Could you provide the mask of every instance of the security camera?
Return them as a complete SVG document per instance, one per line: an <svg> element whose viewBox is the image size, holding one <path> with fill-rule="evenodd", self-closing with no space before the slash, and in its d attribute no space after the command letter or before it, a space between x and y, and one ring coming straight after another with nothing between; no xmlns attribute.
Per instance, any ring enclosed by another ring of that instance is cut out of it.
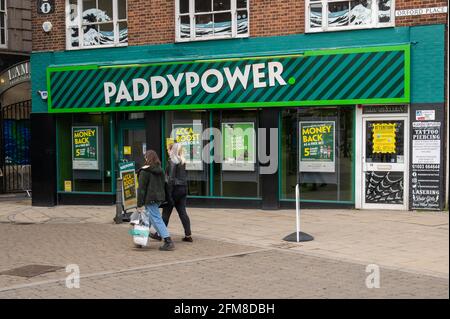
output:
<svg viewBox="0 0 450 319"><path fill-rule="evenodd" d="M38 90L38 92L43 100L47 100L48 96L48 92L46 91L44 91Z"/></svg>

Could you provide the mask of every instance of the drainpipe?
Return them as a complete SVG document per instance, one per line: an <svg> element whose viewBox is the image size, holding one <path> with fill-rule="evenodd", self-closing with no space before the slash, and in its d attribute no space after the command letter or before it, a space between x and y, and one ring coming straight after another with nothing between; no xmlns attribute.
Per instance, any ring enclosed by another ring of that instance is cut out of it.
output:
<svg viewBox="0 0 450 319"><path fill-rule="evenodd" d="M446 184L445 188L446 192L445 199L445 209L449 211L449 154L449 124L450 126L449 118L450 120L449 111L449 98L448 94L449 82L449 73L448 69L449 65L449 42L447 37L448 35L448 23L446 32L447 36L445 37L446 45L446 50L445 54L446 54L447 71L446 86L447 88L445 92L446 92L447 97L445 105L446 105L446 161Z"/></svg>

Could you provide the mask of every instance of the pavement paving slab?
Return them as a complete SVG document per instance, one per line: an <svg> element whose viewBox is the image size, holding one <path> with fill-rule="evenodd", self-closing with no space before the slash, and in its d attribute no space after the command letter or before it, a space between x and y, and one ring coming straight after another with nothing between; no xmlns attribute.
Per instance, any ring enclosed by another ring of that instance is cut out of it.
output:
<svg viewBox="0 0 450 319"><path fill-rule="evenodd" d="M198 208L188 208L193 230L194 244L181 242L183 230L178 217L174 212L168 227L175 241L176 250L172 252L159 251L160 242L150 240L150 248L134 249L128 224L114 224L112 220L115 214L115 206L79 206L31 207L29 199L14 198L5 200L0 197L0 273L19 267L34 265L58 266L62 269L26 278L7 274L0 275L0 298L246 298L448 298L449 250L448 212L399 212L343 210L302 210L302 230L314 236L315 241L303 243L286 242L281 239L295 230L295 213L292 209L275 211ZM371 264L378 266L381 274L380 288L368 289L365 284L368 274L365 268ZM66 282L68 264L79 267L81 277L79 289L67 289Z"/></svg>
<svg viewBox="0 0 450 319"><path fill-rule="evenodd" d="M118 272L94 274L80 279L79 288L67 288L64 280L38 284L6 291L0 290L0 298L151 298L202 299L217 298L221 299L240 298L358 298L448 298L448 281L442 278L424 276L380 268L380 287L368 289L366 285L367 274L365 267L357 264L338 261L273 250L249 252L227 256L167 264L158 266Z"/></svg>
<svg viewBox="0 0 450 319"><path fill-rule="evenodd" d="M66 277L65 266L72 264L77 264L83 273L95 273L105 271L114 271L155 264L169 263L192 258L204 258L213 256L233 254L258 248L199 238L195 240L195 245L181 241L181 235L174 235L176 251L170 252L163 252L158 250L161 242L150 240L149 246L143 249L135 248L131 237L128 233L129 225L97 224L90 224L86 223L72 224L60 223L62 224L52 224L10 225L0 224L0 232L2 239L0 243L0 251L7 253L0 256L0 272L9 270L16 267L42 263L63 266L64 270L27 279L19 277L0 276L0 287L30 283L37 281Z"/></svg>

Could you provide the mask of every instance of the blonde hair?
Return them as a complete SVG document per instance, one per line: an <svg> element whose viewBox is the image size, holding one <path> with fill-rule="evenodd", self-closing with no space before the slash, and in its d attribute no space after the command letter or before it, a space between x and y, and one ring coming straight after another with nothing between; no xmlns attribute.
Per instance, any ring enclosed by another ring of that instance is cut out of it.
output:
<svg viewBox="0 0 450 319"><path fill-rule="evenodd" d="M185 150L183 146L179 143L174 143L171 148L170 150L170 154L169 155L172 162L176 164L181 163L181 164L185 164L186 163L185 154Z"/></svg>

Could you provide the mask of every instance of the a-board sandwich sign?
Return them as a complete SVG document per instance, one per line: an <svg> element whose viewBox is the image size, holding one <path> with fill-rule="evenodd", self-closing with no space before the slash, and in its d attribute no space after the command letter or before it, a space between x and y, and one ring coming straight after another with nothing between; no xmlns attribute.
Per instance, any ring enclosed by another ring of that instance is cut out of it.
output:
<svg viewBox="0 0 450 319"><path fill-rule="evenodd" d="M137 178L135 170L135 162L124 162L119 164L119 170L120 178L122 181L122 200L123 206L125 211L129 209L136 208L137 206L137 189L138 187L137 182Z"/></svg>

